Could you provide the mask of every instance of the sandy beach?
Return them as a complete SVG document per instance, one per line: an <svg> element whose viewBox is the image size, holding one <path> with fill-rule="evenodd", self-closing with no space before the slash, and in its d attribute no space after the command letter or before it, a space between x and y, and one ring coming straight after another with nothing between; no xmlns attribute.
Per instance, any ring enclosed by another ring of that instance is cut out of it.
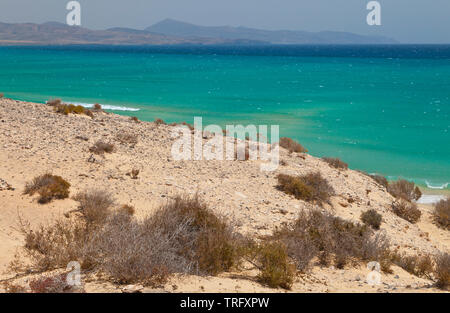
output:
<svg viewBox="0 0 450 313"><path fill-rule="evenodd" d="M55 113L53 108L44 104L24 102L5 98L0 100L0 261L1 281L15 277L7 268L15 253L23 244L23 236L17 231L18 215L22 216L34 226L64 217L65 213L77 209L78 203L71 198L54 201L48 204L38 204L36 198L23 194L26 183L39 175L49 172L63 177L71 183L70 196L89 189L102 189L112 193L117 203L132 205L138 218L150 214L159 206L179 194L199 195L212 210L236 222L239 233L255 238L271 234L277 229L295 220L300 212L313 209L311 204L288 195L275 188L277 174L299 175L319 171L337 193L322 209L348 221L359 222L361 213L373 208L384 218L379 232L385 233L393 248L403 253L423 255L450 251L450 237L447 231L435 226L432 216L433 205L419 205L422 215L418 224L412 224L394 214L390 208L394 199L384 188L369 177L356 171L334 169L323 161L308 154L292 153L280 148L280 158L284 163L275 172L260 172L260 161L174 161L171 155L171 147L174 140L171 136L172 126L147 122L136 122L125 116L95 111L93 117L72 114L64 115ZM341 268L314 266L309 273L296 275L292 290L267 288L256 281L257 271L251 268L212 276L174 275L160 288L138 287L141 292L441 292L431 279L419 278L394 265L392 274L382 274L382 285L371 286L366 283L366 277L369 272L365 264ZM102 281L94 275L85 275L83 279L86 292L123 292L125 286ZM99 140L115 143L115 153L92 157L89 147ZM138 142L134 145L120 143L116 137L122 133L130 133L138 137ZM32 275L25 275L10 281L25 285ZM133 180L128 174L133 169L139 169L139 178Z"/></svg>

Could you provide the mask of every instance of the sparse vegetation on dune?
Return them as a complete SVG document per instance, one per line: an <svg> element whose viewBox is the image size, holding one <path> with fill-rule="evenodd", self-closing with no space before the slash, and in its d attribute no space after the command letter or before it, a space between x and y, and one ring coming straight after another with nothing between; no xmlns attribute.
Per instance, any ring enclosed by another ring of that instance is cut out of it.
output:
<svg viewBox="0 0 450 313"><path fill-rule="evenodd" d="M281 137L279 143L280 147L287 149L290 153L296 152L299 153L305 153L309 151L301 145L301 144L290 138L286 137Z"/></svg>
<svg viewBox="0 0 450 313"><path fill-rule="evenodd" d="M342 161L341 159L337 158L323 157L322 160L327 163L332 167L333 167L337 169L348 169L348 164Z"/></svg>
<svg viewBox="0 0 450 313"><path fill-rule="evenodd" d="M434 208L433 215L436 222L441 228L448 230L450 230L450 197L447 198L447 199L439 201L435 206Z"/></svg>
<svg viewBox="0 0 450 313"><path fill-rule="evenodd" d="M46 102L47 104L47 105L55 107L62 104L62 100L60 99L50 99Z"/></svg>
<svg viewBox="0 0 450 313"><path fill-rule="evenodd" d="M158 118L157 117L154 121L154 122L157 126L162 125L166 125L166 124L162 119Z"/></svg>
<svg viewBox="0 0 450 313"><path fill-rule="evenodd" d="M311 262L316 256L320 264L327 266L332 262L338 268L342 268L349 264L364 260L377 261L382 265L383 270L389 271L390 265L390 256L389 243L385 237L381 235L374 235L372 231L365 226L352 223L326 213L315 210L308 212L302 212L293 225L287 226L280 230L274 234L274 239L282 242L286 245L289 256L294 259L298 270L304 272L311 266Z"/></svg>
<svg viewBox="0 0 450 313"><path fill-rule="evenodd" d="M107 143L100 140L94 144L94 145L89 148L89 151L96 154L101 155L105 153L110 153L114 152L115 148L115 145L111 143Z"/></svg>
<svg viewBox="0 0 450 313"><path fill-rule="evenodd" d="M71 114L83 114L88 116L93 117L92 111L89 110L80 105L74 106L76 105L70 104L58 104L54 106L56 114L57 113L58 113L66 115Z"/></svg>
<svg viewBox="0 0 450 313"><path fill-rule="evenodd" d="M420 211L415 203L412 203L402 198L398 200L393 202L392 207L393 212L398 216L413 224L418 222L420 219L421 215L421 211Z"/></svg>
<svg viewBox="0 0 450 313"><path fill-rule="evenodd" d="M414 201L419 200L422 195L422 194L419 188L412 182L410 182L402 179L397 181L388 183L388 188L387 188L389 193L393 196L398 199L404 199L408 201Z"/></svg>
<svg viewBox="0 0 450 313"><path fill-rule="evenodd" d="M389 183L387 179L383 176L379 175L369 175L369 177L370 177L379 184L385 187L386 188L388 188Z"/></svg>
<svg viewBox="0 0 450 313"><path fill-rule="evenodd" d="M318 203L329 202L330 197L335 193L333 188L327 181L319 172L315 172L301 176L293 176L284 174L280 174L277 176L278 182L278 188L286 193L294 196L295 198L307 201L317 202Z"/></svg>
<svg viewBox="0 0 450 313"><path fill-rule="evenodd" d="M382 217L376 210L372 209L369 210L362 213L360 218L363 223L367 225L372 227L373 229L378 230L380 227L382 221Z"/></svg>
<svg viewBox="0 0 450 313"><path fill-rule="evenodd" d="M43 226L34 231L26 224L22 222L22 231L26 237L25 250L30 258L34 267L40 270L48 270L65 267L69 261L78 260L83 268L102 272L116 283L133 283L138 282L149 285L161 283L172 273L210 274L214 275L237 266L241 257L238 243L241 238L234 232L233 227L222 218L213 213L197 198L177 197L172 201L161 207L152 215L140 220L133 218L130 207L113 210L111 197L103 192L82 193L75 198L80 202L81 216L65 220L58 220L53 225Z"/></svg>
<svg viewBox="0 0 450 313"><path fill-rule="evenodd" d="M39 176L35 177L31 182L27 183L25 188L24 193L31 196L38 192L39 196L38 202L42 204L48 203L55 199L64 199L69 197L69 192L70 184L60 176L56 176L49 173Z"/></svg>
<svg viewBox="0 0 450 313"><path fill-rule="evenodd" d="M139 119L135 116L131 116L130 119L132 121L136 123L140 123Z"/></svg>
<svg viewBox="0 0 450 313"><path fill-rule="evenodd" d="M127 144L133 146L135 146L138 142L138 136L132 133L126 132L121 132L116 135L116 140L120 142L122 144Z"/></svg>
<svg viewBox="0 0 450 313"><path fill-rule="evenodd" d="M1 100L4 96L4 94L2 93L0 93L0 98Z"/></svg>

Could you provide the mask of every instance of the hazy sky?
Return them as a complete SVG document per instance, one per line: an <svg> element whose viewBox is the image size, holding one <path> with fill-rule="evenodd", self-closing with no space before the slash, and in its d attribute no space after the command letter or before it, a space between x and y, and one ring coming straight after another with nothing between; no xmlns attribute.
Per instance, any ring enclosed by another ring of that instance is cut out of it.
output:
<svg viewBox="0 0 450 313"><path fill-rule="evenodd" d="M369 0L177 0L79 0L82 7L82 26L95 29L101 29L118 26L142 29L163 19L171 18L208 26L217 26L221 25L242 26L266 29L281 29L315 31L330 30L381 35L392 37L404 43L450 43L450 0L379 0L382 7L382 26L367 26L366 21L366 6ZM65 22L67 12L65 8L69 0L0 0L0 21L12 23L23 22L39 22L54 21Z"/></svg>

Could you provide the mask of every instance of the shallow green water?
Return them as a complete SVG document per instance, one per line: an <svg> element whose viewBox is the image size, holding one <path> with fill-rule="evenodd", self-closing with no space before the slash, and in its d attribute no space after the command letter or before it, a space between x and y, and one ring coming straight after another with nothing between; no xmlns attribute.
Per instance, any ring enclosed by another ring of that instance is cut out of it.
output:
<svg viewBox="0 0 450 313"><path fill-rule="evenodd" d="M168 122L181 121L192 123L194 116L202 116L204 124L280 124L281 135L298 139L315 156L337 156L348 162L351 168L380 173L391 178L402 177L415 180L419 184L445 188L450 180L450 55L448 48L430 58L426 49L413 56L398 56L394 50L386 57L357 50L346 53L320 50L326 54L297 52L281 53L266 52L250 53L224 53L221 49L192 53L191 49L163 51L135 49L83 49L68 47L56 49L34 48L0 48L0 91L15 99L43 102L49 98L59 97L66 101L84 103L98 103L116 106L114 113L134 115L143 120L152 120L158 117ZM140 111L124 111L127 107Z"/></svg>

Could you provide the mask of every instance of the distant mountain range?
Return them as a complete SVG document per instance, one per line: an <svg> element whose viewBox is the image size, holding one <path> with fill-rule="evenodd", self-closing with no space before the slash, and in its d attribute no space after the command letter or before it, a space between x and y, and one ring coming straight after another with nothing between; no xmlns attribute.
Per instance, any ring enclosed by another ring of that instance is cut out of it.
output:
<svg viewBox="0 0 450 313"><path fill-rule="evenodd" d="M91 30L86 28L69 26L61 23L51 22L40 24L26 23L16 24L0 23L0 45L48 45L81 44L128 45L161 45L190 44L211 45L215 44L236 45L281 44L386 44L397 43L394 39L376 36L366 36L343 32L333 32L329 31L323 32L288 31L288 30L273 31L254 29L243 27L231 27L227 26L215 27L200 26L170 19L166 19L143 30L139 30L127 28L113 28L105 30Z"/></svg>

